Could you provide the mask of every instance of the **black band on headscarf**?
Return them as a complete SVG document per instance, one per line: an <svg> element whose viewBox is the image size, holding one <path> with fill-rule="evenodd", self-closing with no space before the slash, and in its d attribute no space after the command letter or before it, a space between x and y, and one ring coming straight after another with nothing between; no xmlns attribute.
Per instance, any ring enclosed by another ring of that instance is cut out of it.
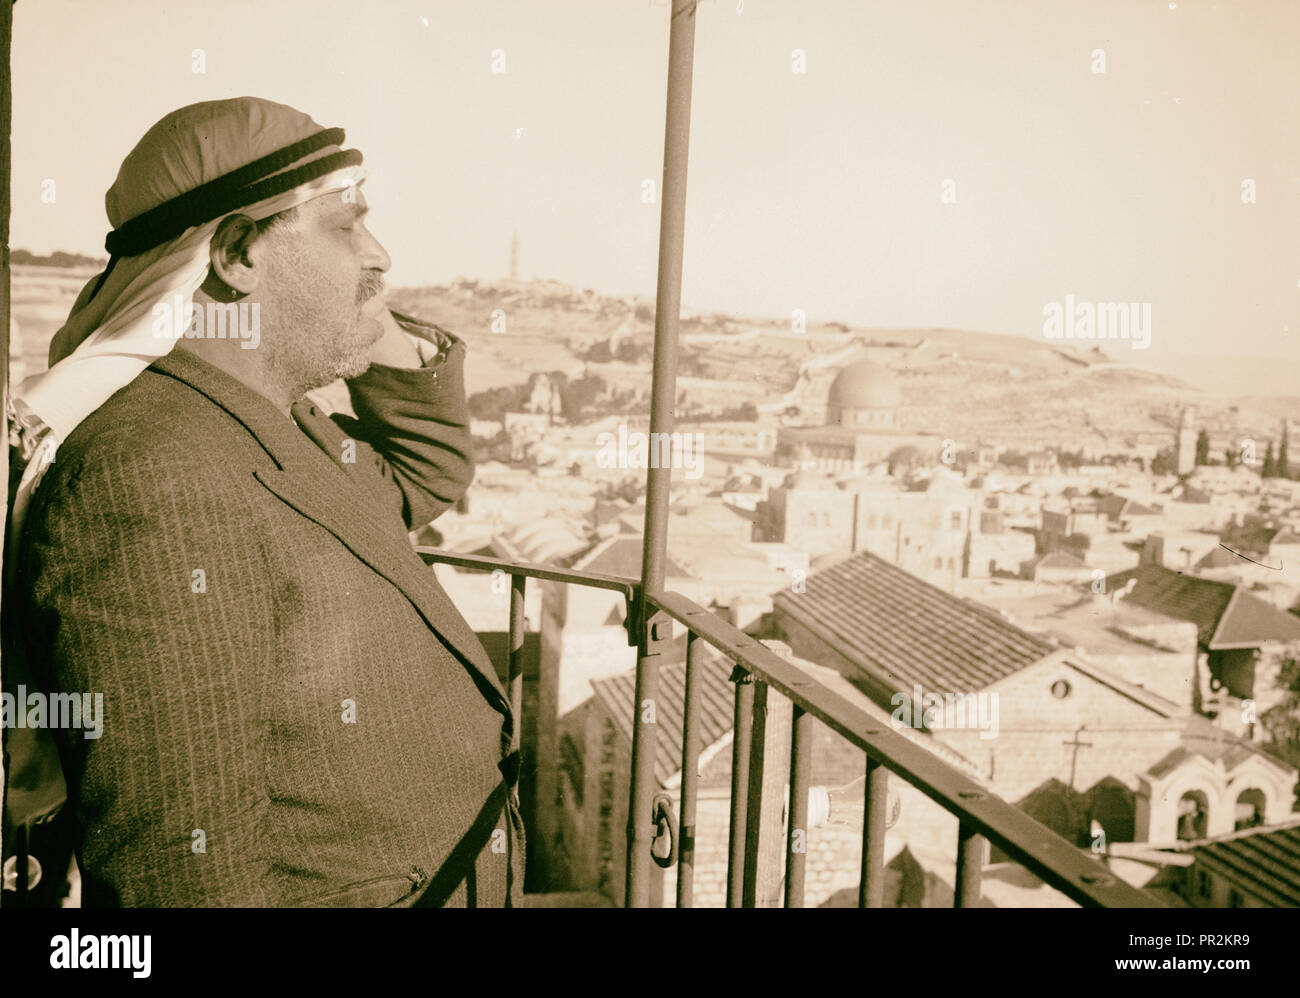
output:
<svg viewBox="0 0 1300 998"><path fill-rule="evenodd" d="M130 219L108 234L104 245L111 258L135 256L168 242L186 231L236 209L261 201L341 168L361 164L363 157L359 150L342 150L283 173L276 173L304 156L328 146L341 144L346 136L342 128L326 129L186 192Z"/></svg>

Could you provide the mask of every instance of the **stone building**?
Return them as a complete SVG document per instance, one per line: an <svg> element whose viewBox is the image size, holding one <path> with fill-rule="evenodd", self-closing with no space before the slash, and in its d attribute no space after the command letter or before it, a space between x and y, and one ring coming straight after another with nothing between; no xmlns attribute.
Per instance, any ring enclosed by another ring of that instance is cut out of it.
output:
<svg viewBox="0 0 1300 998"><path fill-rule="evenodd" d="M819 427L783 427L778 431L775 455L776 463L781 466L838 473L856 473L888 459L895 450L908 446L915 447L928 459L937 459L942 438L936 434L907 432L897 426L897 415L902 403L897 375L888 369L867 360L844 367L831 384L826 401L826 425Z"/></svg>

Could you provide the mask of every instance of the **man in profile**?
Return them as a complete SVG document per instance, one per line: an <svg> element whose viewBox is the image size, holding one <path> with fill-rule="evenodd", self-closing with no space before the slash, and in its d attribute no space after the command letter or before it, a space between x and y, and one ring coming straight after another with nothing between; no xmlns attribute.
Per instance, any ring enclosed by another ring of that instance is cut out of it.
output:
<svg viewBox="0 0 1300 998"><path fill-rule="evenodd" d="M440 329L390 314L379 295L390 258L365 227L359 152L342 149L343 135L282 104L244 98L190 105L162 118L129 154L107 196L109 267L83 291L51 349L52 369L19 387L15 404L29 466L14 511L11 542L31 673L49 689L103 693L102 733L58 732L86 905L507 906L520 901L523 853L513 715L486 651L406 539L461 498L473 474L459 339ZM305 395L344 377L355 416L328 415ZM201 323L224 308L231 322L257 321L257 330L204 335Z"/></svg>

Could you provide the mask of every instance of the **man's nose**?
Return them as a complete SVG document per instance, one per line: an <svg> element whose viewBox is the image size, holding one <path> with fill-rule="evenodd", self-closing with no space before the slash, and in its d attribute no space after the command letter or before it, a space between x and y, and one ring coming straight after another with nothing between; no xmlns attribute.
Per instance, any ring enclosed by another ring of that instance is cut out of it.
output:
<svg viewBox="0 0 1300 998"><path fill-rule="evenodd" d="M374 236L367 231L366 236L367 241L363 249L363 268L377 270L381 272L387 272L391 266L391 259L383 247Z"/></svg>

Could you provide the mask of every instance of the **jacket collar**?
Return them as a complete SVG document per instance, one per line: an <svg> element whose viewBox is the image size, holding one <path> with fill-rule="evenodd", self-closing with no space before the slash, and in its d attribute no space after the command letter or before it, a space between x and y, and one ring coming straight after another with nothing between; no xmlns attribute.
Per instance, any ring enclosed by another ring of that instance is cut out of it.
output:
<svg viewBox="0 0 1300 998"><path fill-rule="evenodd" d="M270 401L221 370L182 349L173 349L168 355L155 361L151 369L185 383L228 413L256 439L278 467L254 472L256 479L282 501L335 536L352 554L396 587L404 595L439 638L472 670L481 689L497 709L510 718L508 703L495 670L482 645L425 564L406 543L384 527L351 474L338 465Z"/></svg>

